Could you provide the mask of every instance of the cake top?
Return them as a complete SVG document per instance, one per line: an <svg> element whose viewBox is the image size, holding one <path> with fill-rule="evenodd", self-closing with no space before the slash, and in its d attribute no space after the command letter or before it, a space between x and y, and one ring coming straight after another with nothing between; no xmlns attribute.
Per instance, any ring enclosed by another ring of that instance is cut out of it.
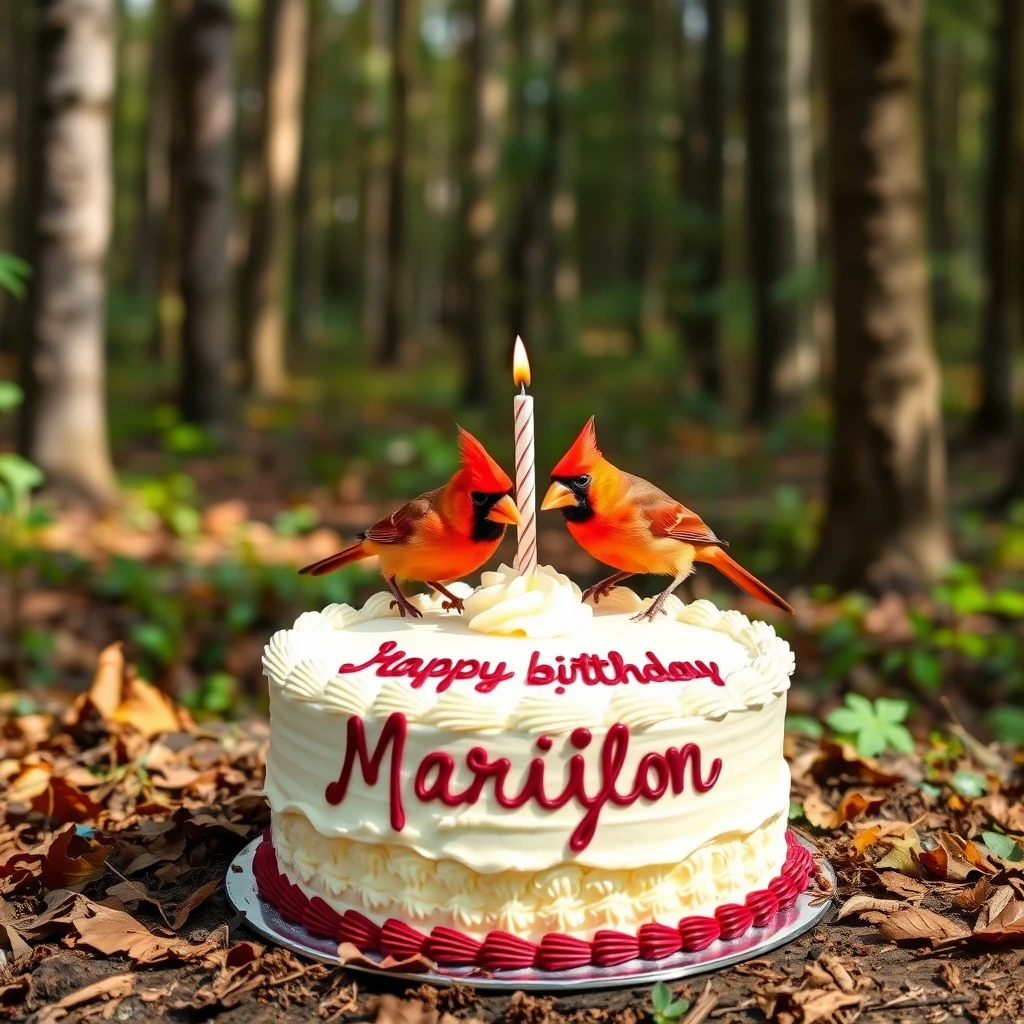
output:
<svg viewBox="0 0 1024 1024"><path fill-rule="evenodd" d="M665 614L652 623L634 624L630 618L650 604L625 587L616 588L595 607L584 603L578 586L545 565L524 577L503 564L497 572L483 572L479 588L456 584L451 589L466 601L464 614L443 610L441 597L421 593L410 599L424 615L416 620L400 618L389 593L374 594L359 611L341 603L301 615L292 628L276 632L265 649L264 665L272 686L291 699L314 703L328 713L384 718L398 710L411 722L451 729L558 734L622 722L635 729L659 728L679 718L716 718L768 703L788 689L795 662L788 644L767 624L701 600L686 605L673 596L665 605Z"/></svg>

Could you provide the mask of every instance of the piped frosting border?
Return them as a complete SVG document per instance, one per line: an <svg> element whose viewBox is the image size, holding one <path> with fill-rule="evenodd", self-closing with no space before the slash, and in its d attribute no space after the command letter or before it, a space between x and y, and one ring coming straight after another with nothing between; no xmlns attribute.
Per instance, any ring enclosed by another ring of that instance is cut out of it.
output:
<svg viewBox="0 0 1024 1024"><path fill-rule="evenodd" d="M737 610L722 611L705 599L686 604L673 597L665 604L666 619L719 634L740 645L748 661L726 675L722 686L663 685L623 688L602 705L568 693L554 701L547 693L527 692L510 708L490 703L456 686L435 696L389 679L374 693L358 678L338 674L339 632L374 620L397 617L389 593L372 596L360 610L341 603L299 616L292 628L274 633L264 650L263 665L269 681L282 697L315 704L325 712L382 719L399 710L411 722L454 731L511 730L528 733L559 734L580 726L598 728L622 721L639 731L671 721L699 718L720 720L730 713L765 706L788 690L796 662L791 648L767 622L752 621ZM604 615L631 615L651 604L627 588L617 588L601 601L595 623ZM485 591L489 611L495 609L494 588L513 584L514 579L489 573L485 585L474 591L464 584L453 584L451 590L467 600L467 611ZM420 594L410 599L424 614L424 619L457 614L444 611L439 596ZM580 601L578 588L552 570L544 585L548 598L556 587L572 588L576 593L562 596L590 612ZM643 631L643 622L628 628ZM550 600L546 600L543 611L550 612Z"/></svg>
<svg viewBox="0 0 1024 1024"><path fill-rule="evenodd" d="M747 895L743 903L725 904L716 908L713 916L686 916L675 926L654 923L642 925L635 934L607 929L598 932L591 941L563 933L547 933L538 944L504 931L490 931L482 941L451 928L435 927L428 934L391 917L379 925L353 909L340 914L319 897L310 898L279 869L269 832L265 834L255 854L253 869L260 897L270 903L286 921L299 924L312 935L355 946L360 953L383 954L400 961L422 956L443 966L476 966L486 970L519 970L533 968L556 971L586 966L610 967L638 959L659 960L680 952L702 951L716 941L736 939L752 928L768 926L778 914L793 906L806 887L815 868L814 857L793 832L786 832L787 856L780 873L763 888Z"/></svg>

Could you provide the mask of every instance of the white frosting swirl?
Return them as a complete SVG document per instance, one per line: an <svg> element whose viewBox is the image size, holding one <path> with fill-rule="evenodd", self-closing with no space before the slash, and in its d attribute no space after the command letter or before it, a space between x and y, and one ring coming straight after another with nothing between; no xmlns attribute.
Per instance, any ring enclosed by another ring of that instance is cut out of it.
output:
<svg viewBox="0 0 1024 1024"><path fill-rule="evenodd" d="M371 704L376 694L367 691L366 687L361 685L356 681L346 676L336 676L327 682L323 689L322 702L327 709L332 712L339 712L351 715L361 715Z"/></svg>
<svg viewBox="0 0 1024 1024"><path fill-rule="evenodd" d="M481 577L481 586L464 602L469 630L492 635L522 636L537 639L570 635L591 621L593 613L591 606L582 604L582 591L566 576L556 572L551 566L540 566L531 574L523 576L503 563L497 572L484 572Z"/></svg>

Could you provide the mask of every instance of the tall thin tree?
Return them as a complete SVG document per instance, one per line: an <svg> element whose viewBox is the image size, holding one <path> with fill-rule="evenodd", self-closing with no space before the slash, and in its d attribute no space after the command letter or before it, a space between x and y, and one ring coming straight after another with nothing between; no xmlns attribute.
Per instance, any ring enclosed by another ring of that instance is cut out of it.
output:
<svg viewBox="0 0 1024 1024"><path fill-rule="evenodd" d="M253 393L265 398L282 397L287 387L286 352L286 303L294 201L302 137L302 94L305 75L308 7L307 0L264 0L261 28L261 74L263 98L260 149L260 193L253 216L253 231L244 278L243 317L249 386Z"/></svg>
<svg viewBox="0 0 1024 1024"><path fill-rule="evenodd" d="M323 104L322 92L324 87L323 60L326 49L324 0L311 0L307 28L305 82L303 86L301 147L295 199L295 235L294 258L292 262L293 322L297 340L304 348L311 343L314 330L320 319L323 281L323 233L319 215L322 204L323 182L319 126Z"/></svg>
<svg viewBox="0 0 1024 1024"><path fill-rule="evenodd" d="M810 304L804 287L813 270L815 239L813 148L810 106L811 0L748 0L747 58L746 63L748 162L748 251L754 294L755 355L751 419L764 423L805 396L819 369Z"/></svg>
<svg viewBox="0 0 1024 1024"><path fill-rule="evenodd" d="M724 85L724 3L720 0L705 0L706 31L701 62L698 106L682 139L689 151L680 155L682 201L699 211L700 227L684 243L695 266L688 301L682 303L681 332L703 393L713 398L721 396L721 375L719 361L720 325L715 297L721 285L722 274L723 202L725 110Z"/></svg>
<svg viewBox="0 0 1024 1024"><path fill-rule="evenodd" d="M913 588L936 576L949 554L945 517L945 454L940 404L940 377L930 333L927 268L923 246L924 202L918 132L919 66L923 0L834 0L828 6L828 94L831 155L830 205L836 362L833 392L835 419L828 474L827 509L813 576L842 587Z"/></svg>
<svg viewBox="0 0 1024 1024"><path fill-rule="evenodd" d="M470 404L481 404L488 397L494 283L500 266L498 247L499 210L495 188L501 148L507 92L502 65L502 44L510 0L473 0L475 28L471 46L468 98L471 102L468 165L465 169L462 199L463 273L468 283L464 322L461 327L464 362L463 399Z"/></svg>
<svg viewBox="0 0 1024 1024"><path fill-rule="evenodd" d="M363 168L362 205L363 247L362 272L363 282L362 329L366 348L376 359L383 351L383 338L386 315L388 270L387 263L389 227L391 208L387 129L389 114L388 81L381 82L378 69L390 61L391 38L389 29L392 4L384 0L367 5L366 18L369 40L367 49L365 93L362 109L363 136L362 145Z"/></svg>
<svg viewBox="0 0 1024 1024"><path fill-rule="evenodd" d="M182 112L182 140L175 171L180 182L181 216L180 290L184 311L181 342L182 358L179 403L184 418L222 434L229 424L231 335L229 254L228 246L232 204L232 146L235 117L234 67L234 18L231 0L174 0L181 10L176 22L176 72Z"/></svg>
<svg viewBox="0 0 1024 1024"><path fill-rule="evenodd" d="M1021 5L1018 0L1000 0L998 20L994 29L993 99L988 131L988 161L983 262L985 296L979 354L980 398L974 419L974 427L979 433L998 434L1007 431L1013 420L1012 371L1012 352L1017 289L1014 274L1017 219L1014 212L1018 199L1015 178L1015 124L1020 96L1021 28Z"/></svg>
<svg viewBox="0 0 1024 1024"><path fill-rule="evenodd" d="M106 288L105 267L112 224L111 110L115 75L116 10L114 0L39 0L36 11L37 118L32 155L31 254L34 272L30 293L29 331L21 368L27 397L21 422L21 447L55 484L66 486L95 503L111 502L116 491L106 424L104 335Z"/></svg>
<svg viewBox="0 0 1024 1024"><path fill-rule="evenodd" d="M541 165L537 189L537 206L545 214L544 255L542 281L546 288L543 299L551 348L566 348L576 336L579 283L576 188L577 160L576 126L568 110L579 77L577 63L582 43L576 42L581 32L580 0L552 0L554 24L550 95L546 106L545 157Z"/></svg>
<svg viewBox="0 0 1024 1024"><path fill-rule="evenodd" d="M377 356L379 362L385 365L394 363L399 356L402 332L410 297L406 275L405 243L406 229L405 179L408 145L408 100L412 63L409 27L410 16L409 5L416 0L392 0L391 39L390 122L390 150L388 160L388 186L389 208L386 249L386 291L383 331Z"/></svg>

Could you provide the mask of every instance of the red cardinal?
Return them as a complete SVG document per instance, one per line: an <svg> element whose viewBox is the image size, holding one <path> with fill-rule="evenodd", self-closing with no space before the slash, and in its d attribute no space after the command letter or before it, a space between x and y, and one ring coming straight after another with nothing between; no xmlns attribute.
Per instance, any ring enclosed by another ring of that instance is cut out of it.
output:
<svg viewBox="0 0 1024 1024"><path fill-rule="evenodd" d="M511 495L512 482L477 439L459 427L459 445L462 465L446 485L417 497L358 536L360 541L347 549L299 570L301 574L322 575L365 557L378 556L382 575L393 593L401 616L420 617L422 613L399 591L397 579L424 581L447 598L443 607L463 611L463 602L442 585L471 573L488 560L502 540L507 524L520 525L520 516Z"/></svg>
<svg viewBox="0 0 1024 1024"><path fill-rule="evenodd" d="M672 575L672 582L637 619L653 620L678 585L693 571L695 562L710 563L750 595L792 613L791 606L742 567L722 549L726 546L699 516L644 479L619 470L604 459L596 441L593 416L551 474L552 483L542 503L542 510L561 509L571 535L593 557L620 570L587 591L583 597L593 596L595 604L619 582L634 574Z"/></svg>

